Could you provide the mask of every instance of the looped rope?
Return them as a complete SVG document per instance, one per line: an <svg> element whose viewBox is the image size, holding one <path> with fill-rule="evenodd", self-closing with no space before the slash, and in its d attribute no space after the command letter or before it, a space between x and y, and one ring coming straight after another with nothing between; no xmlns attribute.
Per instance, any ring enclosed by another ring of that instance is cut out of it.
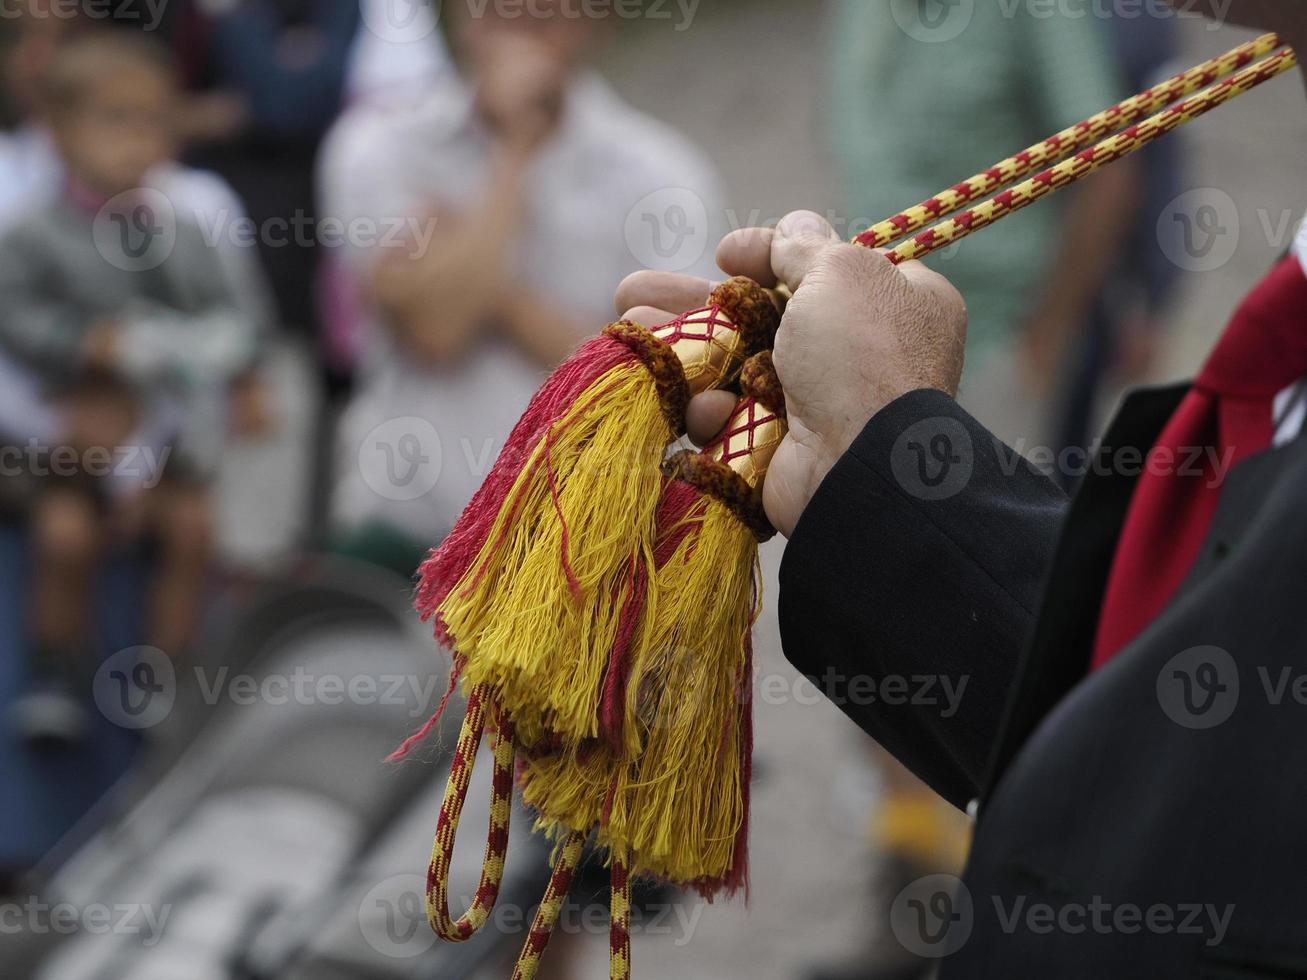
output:
<svg viewBox="0 0 1307 980"><path fill-rule="evenodd" d="M489 687L482 685L470 691L464 720L453 759L436 829L428 875L426 902L427 918L433 930L445 941L460 942L468 940L486 924L497 900L502 882L510 822L515 748L512 728L504 714L494 703ZM494 768L488 833L480 881L472 904L462 917L454 921L448 910L448 885L458 824L467 795L476 756L484 734L488 711L495 714Z"/></svg>
<svg viewBox="0 0 1307 980"><path fill-rule="evenodd" d="M571 832L561 846L550 881L515 967L511 980L534 980L542 958L555 929L578 866L587 836L584 832ZM627 864L615 855L610 872L611 888L610 911L610 980L629 980L631 972L630 949L630 888Z"/></svg>
<svg viewBox="0 0 1307 980"><path fill-rule="evenodd" d="M548 887L536 914L512 975L512 980L532 980L537 974L542 956L550 941L572 883L585 844L586 834L572 831L561 846Z"/></svg>

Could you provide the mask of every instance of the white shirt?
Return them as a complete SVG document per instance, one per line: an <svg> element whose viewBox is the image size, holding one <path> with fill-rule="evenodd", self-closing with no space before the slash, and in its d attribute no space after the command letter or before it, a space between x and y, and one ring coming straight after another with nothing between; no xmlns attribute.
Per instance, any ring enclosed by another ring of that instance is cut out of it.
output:
<svg viewBox="0 0 1307 980"><path fill-rule="evenodd" d="M574 316L582 327L577 340L593 335L614 318L611 297L625 275L652 264L712 276L713 251L723 229L709 216L723 217L715 172L700 151L673 130L627 106L597 75L586 74L574 82L558 132L532 163L516 263L521 282ZM548 372L507 341L487 338L456 363L439 369L415 363L368 310L359 391L343 419L334 514L346 527L380 519L426 541L446 533L493 463L505 437ZM437 202L455 211L475 199L485 186L490 144L461 81L453 80L404 107L359 107L342 118L328 138L321 161L322 212L358 228L358 218L373 218L381 229L427 214ZM346 262L353 275L365 278L382 249L347 243Z"/></svg>

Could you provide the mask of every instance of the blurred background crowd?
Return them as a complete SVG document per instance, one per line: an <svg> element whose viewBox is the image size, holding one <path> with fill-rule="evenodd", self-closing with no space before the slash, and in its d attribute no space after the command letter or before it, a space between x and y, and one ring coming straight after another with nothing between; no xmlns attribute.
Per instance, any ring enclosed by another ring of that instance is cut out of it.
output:
<svg viewBox="0 0 1307 980"><path fill-rule="evenodd" d="M501 918L467 947L438 946L424 924L422 872L454 735L440 729L415 761L387 768L379 760L435 708L450 664L407 608L413 573L424 551L449 531L538 382L581 340L615 317L611 295L624 276L646 266L714 276L713 247L723 233L812 207L849 235L1240 39L1148 0L1064 4L873 0L2 0L0 29L0 717L0 973L51 978L492 977L506 975L545 883L546 852L518 818ZM1283 176L1251 170L1239 148L1251 141L1302 145L1285 112L1302 94L1285 82L930 260L964 291L972 319L962 403L1068 487L1122 388L1192 372L1211 338L1184 328L1196 309L1213 329L1298 230ZM908 880L961 867L967 823L888 759L784 663L768 613L759 622L752 907L647 888L634 923L636 970L653 977L912 978L930 974L888 931L886 909ZM608 956L600 868L577 884L549 969L557 977L606 977ZM463 894L474 887L480 812L465 815ZM770 585L781 546L763 553Z"/></svg>

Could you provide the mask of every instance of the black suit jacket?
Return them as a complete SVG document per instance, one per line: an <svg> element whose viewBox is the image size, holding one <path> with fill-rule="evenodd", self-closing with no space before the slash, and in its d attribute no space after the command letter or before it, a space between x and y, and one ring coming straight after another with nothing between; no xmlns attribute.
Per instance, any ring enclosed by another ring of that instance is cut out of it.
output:
<svg viewBox="0 0 1307 980"><path fill-rule="evenodd" d="M978 815L974 845L959 896L945 900L938 882L923 882L901 895L891 916L896 935L918 954L944 957L943 978L1307 977L1307 678L1307 599L1307 438L1246 460L1226 477L1216 518L1192 573L1163 614L1102 670L1087 672L1110 561L1144 457L1185 392L1175 388L1140 392L1128 399L1072 502L941 392L915 391L880 411L825 480L789 542L781 572L780 621L786 655L853 719L948 799Z"/></svg>

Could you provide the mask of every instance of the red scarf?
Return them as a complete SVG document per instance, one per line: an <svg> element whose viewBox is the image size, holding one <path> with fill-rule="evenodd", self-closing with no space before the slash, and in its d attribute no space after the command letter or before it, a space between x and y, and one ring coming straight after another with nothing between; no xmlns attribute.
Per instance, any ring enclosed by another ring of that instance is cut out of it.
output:
<svg viewBox="0 0 1307 980"><path fill-rule="evenodd" d="M1307 375L1307 278L1297 257L1288 257L1244 300L1190 391L1152 448L1128 509L1106 589L1091 666L1095 670L1130 643L1169 603L1196 560L1215 514L1224 477L1231 466L1271 446L1274 437L1273 404L1276 395Z"/></svg>

